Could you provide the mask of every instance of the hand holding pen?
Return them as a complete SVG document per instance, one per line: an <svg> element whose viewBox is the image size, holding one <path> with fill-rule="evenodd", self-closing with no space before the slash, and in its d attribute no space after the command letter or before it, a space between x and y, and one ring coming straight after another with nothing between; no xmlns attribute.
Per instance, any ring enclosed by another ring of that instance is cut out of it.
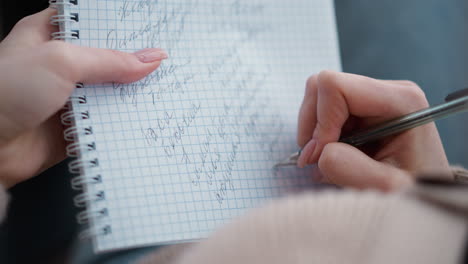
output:
<svg viewBox="0 0 468 264"><path fill-rule="evenodd" d="M416 175L427 172L440 172L448 177L449 165L438 133L434 123L429 123L385 138L359 148L337 141L353 132L362 130L428 107L428 103L421 89L414 83L407 81L390 81L378 80L350 74L325 71L308 79L304 100L302 104L299 116L298 143L302 150L297 163L301 167L310 164L317 163L325 182L359 188L367 188L371 187L383 190L391 190L410 183Z"/></svg>

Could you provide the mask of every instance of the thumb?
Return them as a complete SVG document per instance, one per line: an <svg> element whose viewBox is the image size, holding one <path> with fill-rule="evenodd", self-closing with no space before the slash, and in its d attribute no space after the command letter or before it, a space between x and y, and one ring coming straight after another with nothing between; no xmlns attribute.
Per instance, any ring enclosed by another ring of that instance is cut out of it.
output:
<svg viewBox="0 0 468 264"><path fill-rule="evenodd" d="M146 49L133 53L128 53L112 50L82 47L59 41L50 41L36 50L25 52L19 55L14 54L7 58L0 60L0 72L2 72L2 95L0 105L1 112L10 114L7 119L9 132L4 138L11 138L25 130L35 127L48 119L62 107L72 92L77 82L89 83L106 83L111 82L126 83L136 81L144 77L160 66L161 60L167 58L167 54L162 49Z"/></svg>
<svg viewBox="0 0 468 264"><path fill-rule="evenodd" d="M56 72L61 73L70 81L88 83L103 83L110 82L127 83L139 80L158 68L162 60L168 58L167 54L163 49L151 48L141 50L134 53L128 53L115 50L83 47L59 41L52 41L47 43L46 50L49 50L44 63Z"/></svg>
<svg viewBox="0 0 468 264"><path fill-rule="evenodd" d="M408 173L389 164L377 161L371 158L356 148L344 143L329 143L324 148L319 158L318 165L323 177L323 181L342 186L347 186L360 189L371 188L375 188L384 191L390 191L411 184L413 178Z"/></svg>

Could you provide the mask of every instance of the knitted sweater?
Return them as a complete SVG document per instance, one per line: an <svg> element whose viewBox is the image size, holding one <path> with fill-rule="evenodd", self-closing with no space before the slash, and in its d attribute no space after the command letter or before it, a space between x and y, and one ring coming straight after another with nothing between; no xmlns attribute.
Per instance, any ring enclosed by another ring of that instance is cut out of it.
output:
<svg viewBox="0 0 468 264"><path fill-rule="evenodd" d="M196 264L219 263L225 264L276 263L425 263L462 263L464 256L465 246L468 236L468 187L460 185L432 184L417 184L409 189L398 193L387 194L371 191L336 190L302 194L273 201L264 208L255 209L212 234L209 238L196 244L189 245L185 244L168 247L141 260L139 264L158 263L192 263ZM458 181L466 180L468 175L466 171L456 169L454 175Z"/></svg>
<svg viewBox="0 0 468 264"><path fill-rule="evenodd" d="M306 193L273 201L263 208L254 209L212 234L209 238L195 244L180 244L167 247L146 256L138 262L142 264L153 263L217 263L227 264L234 263L419 263L460 263L464 257L465 245L468 232L468 187L462 185L426 184L418 184L409 189L398 193L386 194L373 191L334 190ZM6 191L0 188L0 221L3 220L8 200ZM455 174L459 180L468 179L466 172L460 170Z"/></svg>

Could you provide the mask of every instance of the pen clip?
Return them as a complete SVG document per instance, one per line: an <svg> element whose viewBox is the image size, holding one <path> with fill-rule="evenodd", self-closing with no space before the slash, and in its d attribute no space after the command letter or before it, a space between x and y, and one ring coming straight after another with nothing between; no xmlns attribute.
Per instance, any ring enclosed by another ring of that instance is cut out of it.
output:
<svg viewBox="0 0 468 264"><path fill-rule="evenodd" d="M466 89L459 90L449 94L445 99L446 102L449 102L463 97L468 96L468 88L464 88Z"/></svg>

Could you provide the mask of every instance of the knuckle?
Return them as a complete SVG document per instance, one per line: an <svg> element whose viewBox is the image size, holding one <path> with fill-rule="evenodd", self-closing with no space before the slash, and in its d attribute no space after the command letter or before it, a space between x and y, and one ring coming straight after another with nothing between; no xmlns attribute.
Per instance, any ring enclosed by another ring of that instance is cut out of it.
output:
<svg viewBox="0 0 468 264"><path fill-rule="evenodd" d="M429 105L428 101L424 92L416 83L407 80L408 84L405 88L404 93L405 97L409 99L413 104L415 108L414 110L420 109L423 108L430 106Z"/></svg>
<svg viewBox="0 0 468 264"><path fill-rule="evenodd" d="M128 65L134 65L134 60L131 60L129 56L126 54L116 50L109 50L115 60L114 59L115 64L118 69L127 69L128 67Z"/></svg>
<svg viewBox="0 0 468 264"><path fill-rule="evenodd" d="M15 28L19 28L28 27L30 24L31 26L32 20L33 20L32 15L31 15L24 17L17 22L15 26Z"/></svg>
<svg viewBox="0 0 468 264"><path fill-rule="evenodd" d="M335 93L339 88L339 84L338 86L336 82L337 80L337 73L333 71L329 70L323 70L318 74L317 78L318 88L319 94L326 94Z"/></svg>
<svg viewBox="0 0 468 264"><path fill-rule="evenodd" d="M123 53L119 52L111 51L114 55L113 54L114 59L114 63L115 63L113 67L114 71L120 73L120 74L119 78L118 76L119 82L126 83L130 82L135 81L143 77L141 70L141 69L135 62L131 57Z"/></svg>
<svg viewBox="0 0 468 264"><path fill-rule="evenodd" d="M392 158L387 158L380 161L387 165L388 172L386 176L389 177L379 177L378 188L383 191L387 192L391 191L396 190L406 185L411 182L412 177L410 172L404 170L399 162Z"/></svg>
<svg viewBox="0 0 468 264"><path fill-rule="evenodd" d="M419 85L413 81L409 80L401 80L400 83L405 86L414 87L419 87Z"/></svg>
<svg viewBox="0 0 468 264"><path fill-rule="evenodd" d="M68 62L69 57L69 53L65 43L58 41L51 41L47 43L46 42L43 55L45 60L48 62L52 63L53 65L62 64Z"/></svg>
<svg viewBox="0 0 468 264"><path fill-rule="evenodd" d="M323 70L319 72L318 77L320 80L324 80L333 78L335 74L335 72L331 70Z"/></svg>
<svg viewBox="0 0 468 264"><path fill-rule="evenodd" d="M392 176L388 177L381 177L380 180L380 184L379 189L380 189L385 192L394 191L392 190L398 189L399 185L398 182L394 176L393 174Z"/></svg>
<svg viewBox="0 0 468 264"><path fill-rule="evenodd" d="M322 70L318 75L317 79L319 83L324 85L329 86L326 84L330 84L334 80L335 72L334 72L330 70Z"/></svg>
<svg viewBox="0 0 468 264"><path fill-rule="evenodd" d="M306 96L309 96L315 94L317 81L317 75L313 75L309 77L306 82Z"/></svg>
<svg viewBox="0 0 468 264"><path fill-rule="evenodd" d="M388 177L388 179L384 178L382 178L380 184L379 189L385 192L388 192L393 190L394 188L394 181L391 179L389 179L393 177Z"/></svg>
<svg viewBox="0 0 468 264"><path fill-rule="evenodd" d="M338 161L339 159L339 154L334 147L333 149L330 144L326 144L320 156L318 163L319 168L325 173L326 173L327 175L331 168L333 168Z"/></svg>
<svg viewBox="0 0 468 264"><path fill-rule="evenodd" d="M47 65L52 69L57 72L66 76L71 80L72 80L77 76L76 67L73 67L74 63L73 56L71 49L69 48L69 44L59 41L51 41L46 43L44 47L43 57L45 65Z"/></svg>

